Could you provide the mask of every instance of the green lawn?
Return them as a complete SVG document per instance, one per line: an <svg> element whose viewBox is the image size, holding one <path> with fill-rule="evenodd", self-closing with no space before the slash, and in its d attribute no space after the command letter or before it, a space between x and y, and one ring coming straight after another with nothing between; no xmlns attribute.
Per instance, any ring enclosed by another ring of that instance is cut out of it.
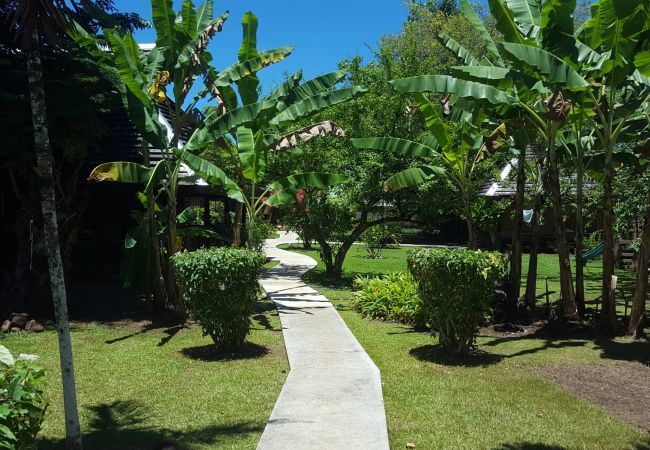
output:
<svg viewBox="0 0 650 450"><path fill-rule="evenodd" d="M344 320L381 370L391 445L394 449L404 448L407 442L413 442L420 449L457 448L488 449L519 449L648 448L648 436L636 428L610 416L585 401L579 400L537 374L539 365L585 364L610 363L618 359L647 360L650 353L648 342L634 342L624 339L591 341L580 339L506 339L480 336L479 343L484 356L467 360L449 361L435 356L436 338L402 325L363 319L352 308L349 283L353 275L376 274L394 270L405 270L406 249L386 250L384 259L368 260L362 247L355 246L345 264L346 275L342 283L325 282L321 265L304 278L337 304ZM541 255L540 273L548 274L550 289L554 255ZM306 252L318 260L317 251Z"/></svg>
<svg viewBox="0 0 650 450"><path fill-rule="evenodd" d="M226 356L215 353L209 337L202 337L198 325L187 328L145 328L149 322L126 322L114 324L75 323L72 330L79 403L85 448L105 450L150 449L162 440L171 440L188 449L255 448L286 377L288 366L277 312L266 302L253 317L253 329L245 349L240 355ZM10 334L0 341L14 352L40 355L42 364L49 370L49 381L46 393L51 402L40 438L39 449L63 448L61 440L64 436L63 410L56 334L53 330L39 334Z"/></svg>
<svg viewBox="0 0 650 450"><path fill-rule="evenodd" d="M341 282L331 282L325 278L324 268L318 256L317 246L309 251L302 250L300 246L284 245L280 248L294 248L302 253L308 254L319 262L318 268L306 275L305 279L311 283L318 284L331 288L346 288L350 287L355 276L377 276L390 271L407 271L406 261L408 254L413 248L405 247L383 250L383 259L370 259L366 258L367 253L363 245L354 245L349 251L344 264L344 273ZM549 301L555 301L559 296L559 278L558 257L554 254L539 254L538 260L537 293L539 303L545 303L546 283L548 279ZM589 304L595 305L595 301L601 294L602 259L598 259L586 265L585 274L585 295ZM624 292L617 290L618 307L620 314L624 314L624 306L623 295L630 301L633 293L635 279L633 272L626 270L617 270L616 273L619 278L618 284ZM523 258L522 296L526 287L526 276L528 269L529 255L524 253ZM573 262L571 267L575 269Z"/></svg>

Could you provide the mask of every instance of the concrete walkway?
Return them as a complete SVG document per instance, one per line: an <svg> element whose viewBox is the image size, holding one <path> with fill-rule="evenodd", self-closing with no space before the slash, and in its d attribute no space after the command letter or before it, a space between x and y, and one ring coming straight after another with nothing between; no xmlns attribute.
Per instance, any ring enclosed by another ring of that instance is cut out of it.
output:
<svg viewBox="0 0 650 450"><path fill-rule="evenodd" d="M324 297L301 281L300 276L317 265L311 257L277 249L277 244L297 242L297 235L283 232L280 238L268 241L265 249L266 255L280 261L279 265L265 272L260 282L278 308L291 370L273 410L257 448L261 450L276 449L288 450L331 449L365 449L381 450L389 448L387 429L379 370L358 342L331 303Z"/></svg>

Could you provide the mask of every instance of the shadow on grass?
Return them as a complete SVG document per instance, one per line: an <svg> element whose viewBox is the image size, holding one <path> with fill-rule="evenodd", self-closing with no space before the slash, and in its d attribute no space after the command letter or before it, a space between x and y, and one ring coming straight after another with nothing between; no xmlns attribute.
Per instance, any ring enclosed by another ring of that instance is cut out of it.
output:
<svg viewBox="0 0 650 450"><path fill-rule="evenodd" d="M245 422L229 424L219 424L191 429L175 430L147 425L145 423L148 418L148 412L145 405L138 400L119 400L111 403L105 403L88 407L92 415L89 424L89 430L83 430L84 448L108 450L116 449L125 450L152 450L158 448L168 448L160 445L164 443L178 450L188 450L199 444L217 446L223 437L231 435L244 435L250 433L260 433L265 425L251 422ZM61 440L42 440L38 440L38 448L42 450L65 449L65 442Z"/></svg>
<svg viewBox="0 0 650 450"><path fill-rule="evenodd" d="M630 339L620 340L595 336L592 329L581 326L564 326L554 323L549 323L530 334L521 336L512 336L496 338L482 345L488 347L494 347L507 342L531 340L543 340L542 345L522 350L502 357L510 358L538 353L546 350L585 346L594 343L596 350L600 351L600 358L624 361L639 362L645 364L650 364L650 341L646 339L634 340Z"/></svg>
<svg viewBox="0 0 650 450"><path fill-rule="evenodd" d="M523 442L521 443L507 443L493 449L494 450L563 450L567 448L563 446L550 445L538 443Z"/></svg>
<svg viewBox="0 0 650 450"><path fill-rule="evenodd" d="M461 356L451 356L446 353L442 346L438 345L430 344L414 348L409 351L412 356L421 361L425 361L448 366L477 367L483 367L498 363L503 359L503 355L493 354L479 350L475 350L467 355Z"/></svg>
<svg viewBox="0 0 650 450"><path fill-rule="evenodd" d="M256 359L264 356L269 353L268 347L249 342L245 342L241 348L235 351L225 350L219 348L213 344L185 348L180 351L186 357L196 360L208 362L249 359Z"/></svg>

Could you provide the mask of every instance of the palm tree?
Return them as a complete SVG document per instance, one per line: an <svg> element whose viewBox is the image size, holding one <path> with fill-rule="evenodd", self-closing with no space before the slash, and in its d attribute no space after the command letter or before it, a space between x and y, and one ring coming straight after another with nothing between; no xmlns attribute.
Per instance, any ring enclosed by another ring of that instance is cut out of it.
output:
<svg viewBox="0 0 650 450"><path fill-rule="evenodd" d="M61 252L59 245L59 233L56 210L56 199L54 191L53 159L47 125L47 116L39 40L40 31L52 42L56 42L59 32L70 25L66 16L67 8L64 2L57 0L21 0L11 14L11 26L20 42L21 49L25 52L34 131L34 148L36 156L36 171L40 181L41 199L41 206L45 239L45 247L47 254L59 342L59 352L61 364L61 376L63 383L63 399L65 411L65 422L67 447L77 450L82 448L72 354L72 345L68 320L68 310Z"/></svg>
<svg viewBox="0 0 650 450"><path fill-rule="evenodd" d="M72 449L82 449L82 440L78 414L72 349L69 326L64 274L60 250L53 171L53 158L50 146L47 122L46 107L39 42L39 33L43 33L51 42L55 42L60 31L68 27L67 8L62 0L20 0L10 15L11 28L16 31L16 37L20 42L21 49L25 52L34 132L34 144L36 159L36 171L40 182L41 202L46 251L48 258L50 281L56 317L64 398L65 420L67 446Z"/></svg>

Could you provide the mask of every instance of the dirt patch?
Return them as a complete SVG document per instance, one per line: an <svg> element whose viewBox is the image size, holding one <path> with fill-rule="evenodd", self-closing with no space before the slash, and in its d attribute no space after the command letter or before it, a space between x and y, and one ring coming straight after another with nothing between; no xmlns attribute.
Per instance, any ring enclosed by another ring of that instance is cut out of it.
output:
<svg viewBox="0 0 650 450"><path fill-rule="evenodd" d="M566 390L579 397L594 403L611 415L633 424L645 430L650 431L650 409L648 405L650 401L650 367L640 363L634 362L617 361L603 364L566 365L558 366L539 366L539 373L556 383Z"/></svg>

